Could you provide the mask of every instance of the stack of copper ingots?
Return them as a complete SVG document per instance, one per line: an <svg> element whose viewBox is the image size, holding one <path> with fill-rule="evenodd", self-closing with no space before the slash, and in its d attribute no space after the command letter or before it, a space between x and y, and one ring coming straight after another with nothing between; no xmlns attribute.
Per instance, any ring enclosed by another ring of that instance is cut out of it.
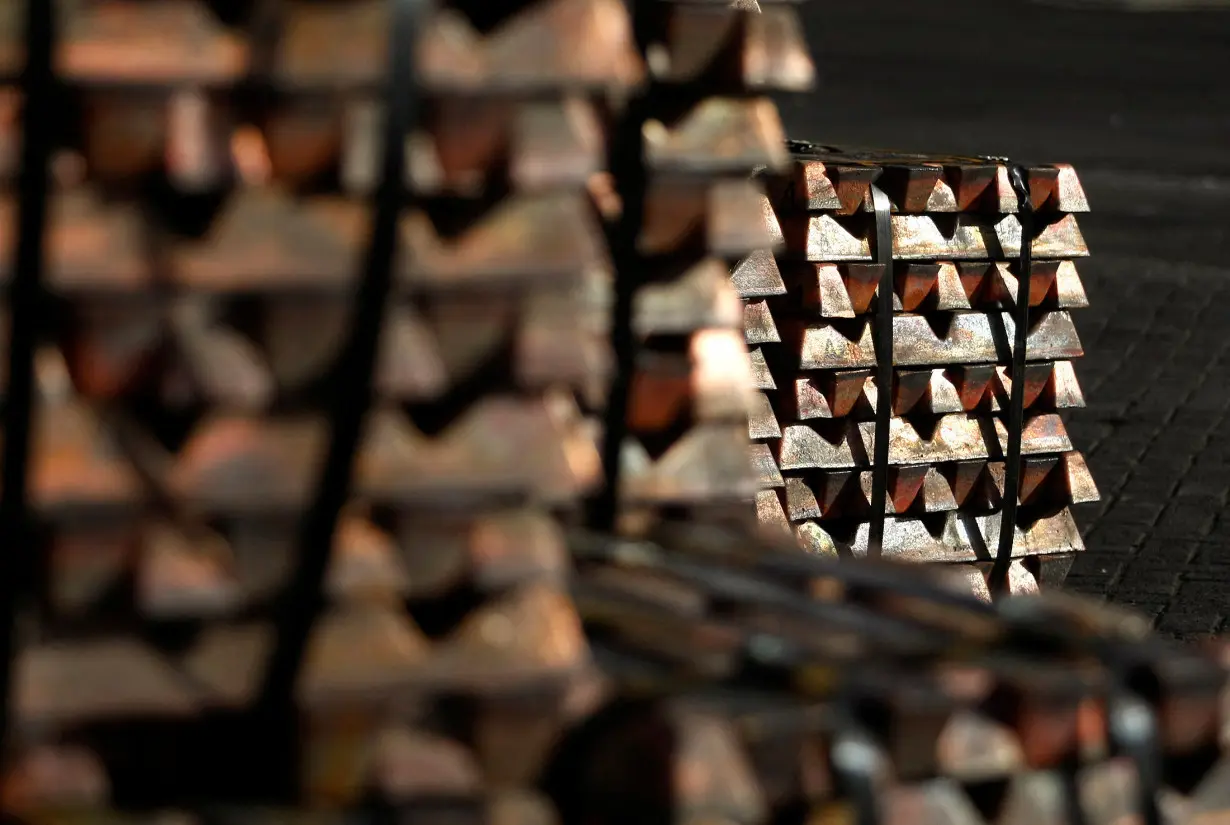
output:
<svg viewBox="0 0 1230 825"><path fill-rule="evenodd" d="M621 525L625 531L641 532L664 512L685 512L705 521L738 512L738 503L751 497L757 488L747 461L745 430L750 405L760 400L749 392L747 354L740 337L741 304L729 281L730 266L751 251L769 244L760 216L761 189L749 176L755 168L783 169L788 162L781 122L768 92L809 88L814 72L796 10L790 4L766 4L681 0L641 4L639 30L644 33L650 83L644 98L633 103L627 116L643 127L633 137L641 146L624 169L613 160L614 183L623 199L642 198L643 210L627 251L614 244L623 288L637 290L631 309L632 376L628 393L627 435L622 446Z"/></svg>
<svg viewBox="0 0 1230 825"><path fill-rule="evenodd" d="M983 562L995 556L1001 525L1014 324L1021 232L1018 201L1005 163L990 159L852 153L795 143L792 167L786 174L766 175L769 192L763 215L777 242L777 255L763 252L742 262L733 279L746 304L745 334L752 351L755 385L765 399L749 428L762 486L758 508L761 519L791 526L805 548L820 554L865 554L868 548L877 392L876 295L886 266L873 257L875 221L871 192L874 183L887 195L891 210L894 305L890 436L883 555L919 562ZM1098 495L1083 458L1064 431L1063 412L1084 403L1071 360L1083 354L1070 311L1087 305L1076 262L1089 254L1075 217L1089 208L1073 169L1058 165L1029 167L1026 176L1037 225L1032 252L1019 496L1010 579L1017 590L1061 580L1082 543L1068 505L1095 500ZM979 573L965 569L975 587L986 590Z"/></svg>
<svg viewBox="0 0 1230 825"><path fill-rule="evenodd" d="M415 102L414 124L392 144L404 150L405 202L374 209L368 200L382 179L392 3L381 0L233 4L86 1L61 4L54 68L62 85L46 240L47 317L39 352L30 486L43 566L37 603L23 613L5 801L12 811L79 805L160 805L233 793L336 807L368 794L400 804L425 796L459 798L483 816L537 816L540 804L529 790L587 650L563 583L568 558L560 521L602 477L596 448L583 416L607 382L610 270L600 220L586 188L604 163L604 106L643 76L627 16L619 0L426 3L406 46L417 40L413 78L401 84ZM319 502L325 456L336 439L343 356L357 337L355 298L372 265L374 225L392 214L397 248L372 381L375 391L323 583L324 613L312 629L295 679L292 599L308 510ZM294 694L303 746L297 763L262 762L270 730L247 715L277 704ZM13 260L18 199L11 189L0 228L0 255ZM11 177L20 121L7 118L3 157ZM4 55L17 70L21 26L7 20Z"/></svg>

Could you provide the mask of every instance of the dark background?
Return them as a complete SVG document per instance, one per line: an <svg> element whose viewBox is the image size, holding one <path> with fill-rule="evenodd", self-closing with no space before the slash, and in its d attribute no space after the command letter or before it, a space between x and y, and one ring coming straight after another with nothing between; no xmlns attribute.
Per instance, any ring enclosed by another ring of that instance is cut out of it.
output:
<svg viewBox="0 0 1230 825"><path fill-rule="evenodd" d="M844 3L823 0L801 6L819 73L817 92L780 101L790 137L886 149L1005 155L1025 161L1074 163L1094 210L1080 222L1094 257L1078 265L1092 305L1075 316L1087 354L1077 367L1089 407L1070 416L1069 433L1089 459L1104 500L1077 510L1089 546L1069 576L1069 587L1133 605L1155 616L1162 631L1189 637L1225 630L1230 610L1230 517L1225 515L1230 476L1230 142L1230 11L1133 13L1112 8L1074 10L1016 0L866 0Z"/></svg>

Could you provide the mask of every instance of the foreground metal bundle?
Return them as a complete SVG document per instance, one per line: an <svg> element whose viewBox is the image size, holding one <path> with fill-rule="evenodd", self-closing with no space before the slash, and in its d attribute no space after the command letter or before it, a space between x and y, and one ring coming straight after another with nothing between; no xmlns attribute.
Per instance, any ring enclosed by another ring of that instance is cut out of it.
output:
<svg viewBox="0 0 1230 825"><path fill-rule="evenodd" d="M634 545L592 542L581 551L576 597L598 663L626 700L595 716L555 780L568 821L952 823L1214 823L1230 817L1230 704L1225 651L1184 649L1149 636L1148 622L1134 615L1053 594L985 602L929 572L881 564L817 559L690 524Z"/></svg>
<svg viewBox="0 0 1230 825"><path fill-rule="evenodd" d="M761 521L789 526L812 553L866 555L872 543L887 556L913 561L974 562L987 574L999 545L1007 473L1013 447L1011 405L1014 386L1023 220L1009 164L992 159L852 153L796 142L791 167L785 173L763 175L768 191L761 214L777 245L741 261L732 278L746 304L745 337L751 348L759 408L750 423L754 459L760 471L759 514ZM1071 361L1083 353L1070 311L1087 305L1075 262L1088 254L1074 215L1089 209L1078 179L1070 166L1038 166L1025 169L1021 183L1029 197L1029 316L1025 334L1017 502L1009 579L1016 590L1061 581L1081 540L1067 505L1097 500L1098 492L1086 465L1064 430L1062 414L1085 403ZM878 287L887 276L892 286L891 373L883 540L871 541L881 358L890 357L878 340ZM877 249L876 191L884 198L891 249ZM981 573L968 570L971 585L986 593Z"/></svg>
<svg viewBox="0 0 1230 825"><path fill-rule="evenodd" d="M393 803L426 792L462 797L478 817L539 816L542 803L529 791L539 727L561 710L585 647L563 584L567 558L561 524L601 477L598 450L582 409L600 403L607 379L611 268L589 187L603 165L609 102L640 81L642 65L620 0L223 4L85 0L44 6L5 2L0 52L12 77L25 53L59 84L26 82L53 121L6 135L8 148L36 139L55 148L3 205L0 257L20 261L44 195L47 225L17 275L40 268L47 301L14 291L25 330L33 328L34 363L34 392L10 399L11 417L33 408L28 497L35 538L7 545L37 564L9 563L7 614L17 636L3 801L12 812L189 805L236 800L333 807L371 796ZM29 12L35 33L22 41L22 19ZM5 486L6 506L24 491Z"/></svg>

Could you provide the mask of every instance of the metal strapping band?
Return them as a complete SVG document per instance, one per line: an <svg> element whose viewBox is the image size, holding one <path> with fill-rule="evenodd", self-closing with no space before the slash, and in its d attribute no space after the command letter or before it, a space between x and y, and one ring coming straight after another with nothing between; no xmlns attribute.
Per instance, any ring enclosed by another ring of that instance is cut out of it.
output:
<svg viewBox="0 0 1230 825"><path fill-rule="evenodd" d="M391 287L398 237L398 218L406 203L404 138L419 115L420 102L416 86L414 43L426 0L391 0L393 6L383 141L382 176L372 198L372 232L362 267L346 344L336 366L330 441L314 496L298 527L296 568L280 607L276 647L265 674L260 698L264 709L283 707L291 697L313 621L324 605L323 582L340 512L348 496L365 414L371 402L374 372L386 300Z"/></svg>
<svg viewBox="0 0 1230 825"><path fill-rule="evenodd" d="M997 550L989 581L991 592L998 594L1006 591L1013 548L1020 483L1022 442L1024 421L1025 376L1032 274L1032 245L1035 235L1035 217L1024 166L1014 165L1009 168L1009 176L1018 201L1018 215L1021 233L1017 272L1018 281L1014 309L1014 338L1012 346L1011 378L1012 384L1008 410L1005 479Z"/></svg>
<svg viewBox="0 0 1230 825"><path fill-rule="evenodd" d="M42 292L46 262L44 253L50 180L50 163L55 136L57 84L53 64L57 30L56 4L45 0L28 0L25 11L25 65L20 79L23 105L16 248L10 271L9 307L10 329L7 398L3 419L2 491L0 498L0 646L0 754L11 722L11 687L16 648L15 629L18 607L25 595L33 564L30 542L27 481L33 408L37 397L33 360L44 307Z"/></svg>
<svg viewBox="0 0 1230 825"><path fill-rule="evenodd" d="M891 204L886 194L873 184L870 191L875 218L874 248L873 255L876 262L883 267L877 292L876 313L874 321L874 346L877 360L873 471L870 521L867 553L870 558L877 558L882 554L885 523L889 465L889 441L892 410L893 378L893 354L894 276Z"/></svg>

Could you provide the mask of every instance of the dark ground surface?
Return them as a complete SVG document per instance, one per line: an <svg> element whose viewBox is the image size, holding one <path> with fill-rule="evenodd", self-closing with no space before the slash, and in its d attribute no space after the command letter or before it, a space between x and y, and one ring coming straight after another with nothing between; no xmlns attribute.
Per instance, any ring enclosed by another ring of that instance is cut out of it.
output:
<svg viewBox="0 0 1230 825"><path fill-rule="evenodd" d="M1090 407L1071 416L1069 434L1089 458L1104 501L1078 511L1088 547L1068 578L1070 588L1130 604L1155 616L1162 631L1189 637L1230 629L1230 414L1230 34L1230 12L1140 14L1065 10L1013 0L863 0L857 3L814 2L803 7L822 82L816 94L782 101L782 112L791 137L904 150L1001 154L1024 160L1070 162L1077 166L1094 210L1081 224L1094 256L1079 266L1092 306L1076 315L1087 355L1077 368Z"/></svg>

